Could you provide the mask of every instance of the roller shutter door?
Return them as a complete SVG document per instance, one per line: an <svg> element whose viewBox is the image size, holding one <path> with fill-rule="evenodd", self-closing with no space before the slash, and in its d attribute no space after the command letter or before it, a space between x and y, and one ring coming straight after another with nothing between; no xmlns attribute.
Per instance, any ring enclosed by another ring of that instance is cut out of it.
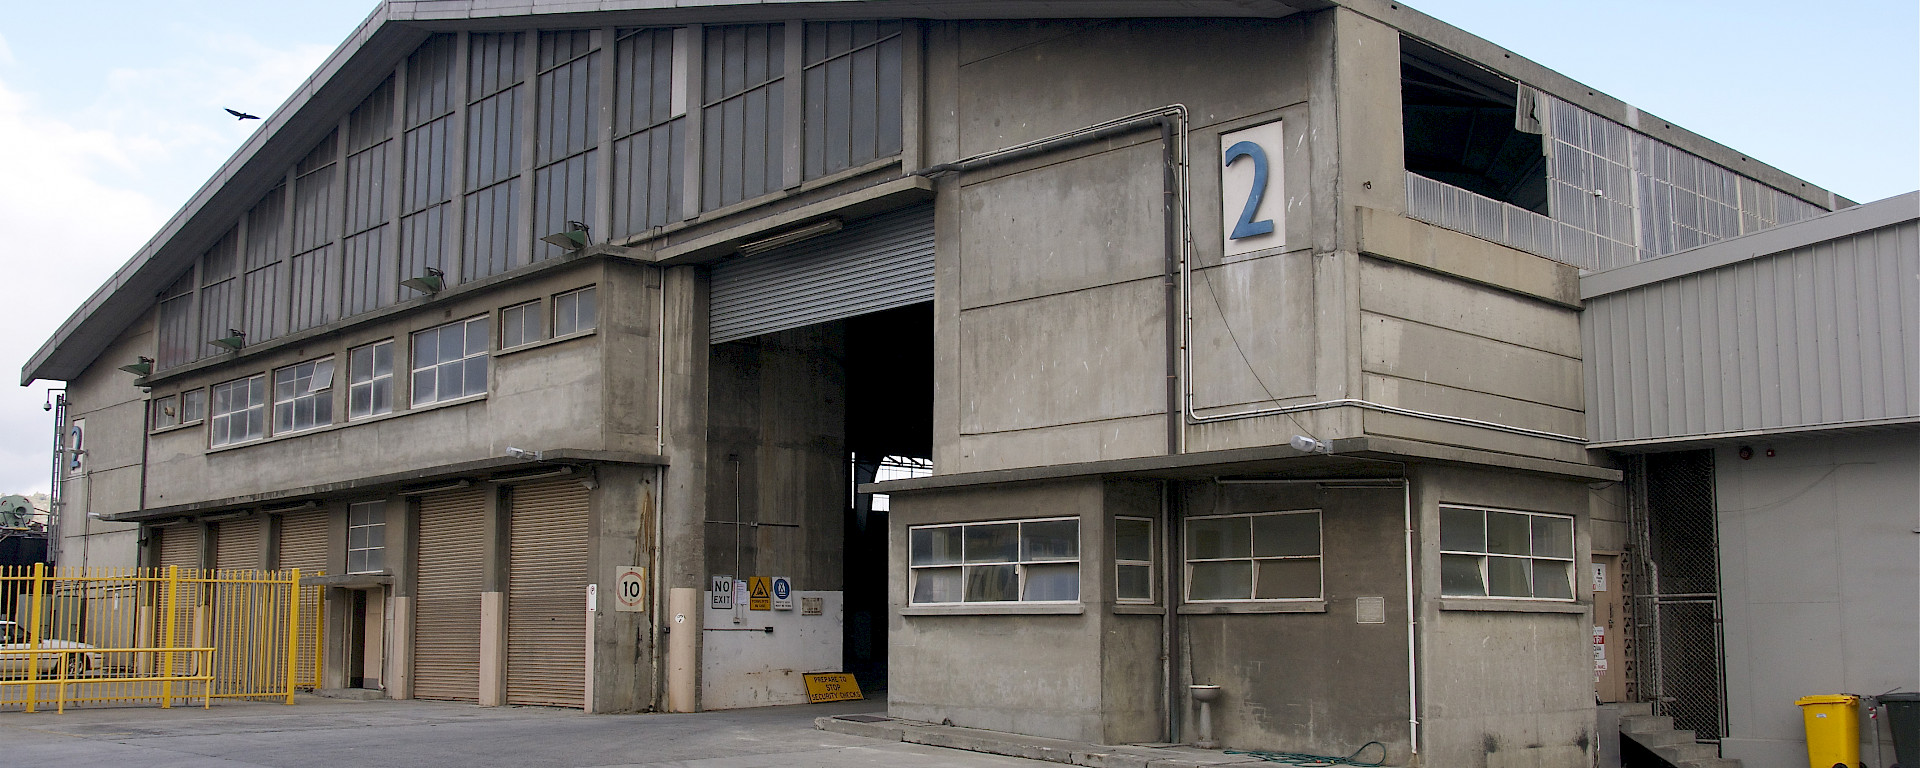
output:
<svg viewBox="0 0 1920 768"><path fill-rule="evenodd" d="M584 707L585 656L589 534L588 491L574 479L520 485L513 489L510 531L506 697L508 704Z"/></svg>
<svg viewBox="0 0 1920 768"><path fill-rule="evenodd" d="M485 549L485 488L421 498L414 653L415 697L426 699L476 701L478 695L481 594L484 583Z"/></svg>
<svg viewBox="0 0 1920 768"><path fill-rule="evenodd" d="M189 525L155 529L160 533L159 549L157 564L163 571L170 566L177 566L184 570L201 568L201 551L200 531L198 527Z"/></svg>
<svg viewBox="0 0 1920 768"><path fill-rule="evenodd" d="M279 569L299 569L303 580L325 573L329 550L329 515L321 511L287 514L281 518L279 553L276 563ZM303 687L319 687L320 681L316 663L320 657L324 635L322 625L323 607L320 601L323 588L308 586L302 588L299 636L300 651L297 662L296 684Z"/></svg>
<svg viewBox="0 0 1920 768"><path fill-rule="evenodd" d="M931 301L934 288L934 234L932 205L920 205L850 223L841 231L763 254L718 265L712 271L710 302L710 342L718 343Z"/></svg>
<svg viewBox="0 0 1920 768"><path fill-rule="evenodd" d="M261 566L262 520L258 516L220 522L215 530L215 569L224 570L257 569Z"/></svg>

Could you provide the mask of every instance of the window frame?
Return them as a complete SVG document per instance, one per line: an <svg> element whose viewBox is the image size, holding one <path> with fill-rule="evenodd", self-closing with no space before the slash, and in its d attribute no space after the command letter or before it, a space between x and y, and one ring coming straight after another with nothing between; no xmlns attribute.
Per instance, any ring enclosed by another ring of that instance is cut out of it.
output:
<svg viewBox="0 0 1920 768"><path fill-rule="evenodd" d="M1079 516L1053 516L1047 517L954 522L908 526L908 608L945 607L1020 606L1060 606L1081 604L1084 591L1081 586L1085 547L1080 540L1084 530ZM1024 524L1052 522L1074 522L1074 556L1070 558L1030 559L1024 550ZM1014 545L1016 549L1014 560L967 561L965 552L966 528L1002 525L1016 525ZM980 567L1015 565L1014 600L966 600L967 569ZM1066 564L1074 565L1074 595L1073 599L1053 600L1026 599L1029 566L1054 566ZM960 528L961 547L957 561L949 563L915 563L913 540L915 531ZM916 596L922 573L948 569L960 572L960 601L917 601Z"/></svg>
<svg viewBox="0 0 1920 768"><path fill-rule="evenodd" d="M1325 602L1326 591L1324 511L1319 508L1308 508L1189 516L1183 520L1182 557L1183 572L1181 598L1184 604L1207 605L1240 604L1308 604ZM1263 556L1256 554L1252 520L1257 517L1308 514L1314 515L1316 530L1315 550L1313 555L1277 555ZM1311 559L1317 563L1319 592L1311 597L1257 597L1260 580L1259 562L1264 561L1299 561ZM1195 558L1192 554L1193 537L1192 525L1196 520L1243 519L1248 521L1248 553L1245 557ZM1249 562L1248 597L1210 598L1192 598L1195 563L1236 562Z"/></svg>
<svg viewBox="0 0 1920 768"><path fill-rule="evenodd" d="M397 345L394 337L352 347L347 350L347 422L362 420L393 413L395 409L395 396L393 383L396 378L394 368L394 349ZM356 380L355 353L368 349L368 378L364 382ZM368 412L364 414L355 414L354 393L362 389L368 390ZM386 374L378 374L378 355L382 346L387 347L388 362ZM385 410L378 410L376 404L376 393L383 382L386 388L387 398Z"/></svg>
<svg viewBox="0 0 1920 768"><path fill-rule="evenodd" d="M210 448L218 448L255 442L267 438L268 420L267 373L261 372L218 383L210 388L207 422ZM259 402L248 404L245 408L221 412L217 412L220 388L240 384L247 384L247 395L251 397L254 381L258 381ZM222 424L231 425L233 415L248 413L258 411L260 429L257 435L219 441L215 431Z"/></svg>
<svg viewBox="0 0 1920 768"><path fill-rule="evenodd" d="M1158 603L1157 559L1161 533L1156 518L1131 515L1118 515L1113 518L1114 534L1113 539L1114 567L1114 600L1116 604L1133 605L1153 605ZM1118 539L1120 524L1124 521L1146 523L1148 536L1148 560L1123 559L1120 555ZM1120 577L1121 568L1145 567L1147 572L1148 596L1144 598L1128 597L1123 594Z"/></svg>
<svg viewBox="0 0 1920 768"><path fill-rule="evenodd" d="M491 319L489 312L475 315L411 332L409 336L409 406L415 408L472 397L485 396L490 390L491 367L490 362ZM437 357L439 347L438 334L455 327L463 329L462 356L452 360L444 360ZM454 362L458 362L462 371L463 391L457 395L442 397L439 370ZM476 359L485 372L480 390L471 392L464 391L465 367ZM421 335L435 333L435 358L425 366L421 366L419 357ZM433 369L435 379L432 399L422 399L418 383L421 373ZM477 351L470 351L468 346L473 330L468 326L480 322L482 342Z"/></svg>
<svg viewBox="0 0 1920 768"><path fill-rule="evenodd" d="M1571 604L1579 601L1579 577L1576 566L1579 556L1577 519L1574 515L1454 503L1441 503L1437 509L1436 522L1444 521L1446 511L1475 511L1481 514L1482 544L1479 551L1446 548L1443 523L1435 526L1441 535L1440 556L1442 571L1440 597L1448 600L1526 601L1547 604ZM1528 555L1484 551L1492 548L1486 543L1487 517L1489 513L1520 515L1526 517L1529 524ZM1530 595L1525 596L1492 594L1493 583L1488 569L1492 558L1524 560L1529 564L1526 570ZM1535 518L1567 521L1568 553L1566 557L1533 554L1532 525ZM1464 594L1448 592L1444 568L1449 557L1477 557L1481 594ZM1568 597L1540 597L1534 577L1537 571L1533 564L1538 561L1566 563Z"/></svg>
<svg viewBox="0 0 1920 768"><path fill-rule="evenodd" d="M273 369L271 381L269 435L296 434L326 427L334 424L333 409L338 373L335 356L328 355ZM324 370L326 381L317 388L309 384L306 391L283 400L281 394L282 376L290 374L295 382L300 381L300 370L308 366L313 366L306 380L318 379ZM299 426L299 411L302 401L313 402L314 422L305 426ZM282 404L290 404L292 412L287 426L280 424ZM320 410L325 407L325 421L320 420Z"/></svg>
<svg viewBox="0 0 1920 768"><path fill-rule="evenodd" d="M543 302L540 298L503 307L499 311L499 332L497 344L499 350L509 350L536 343L547 338L541 323L547 313L542 311ZM517 311L524 311L524 317L532 320L532 328L528 329L523 318L520 328L525 334L517 341L510 344L508 339L509 323L509 316Z"/></svg>
<svg viewBox="0 0 1920 768"><path fill-rule="evenodd" d="M376 574L388 572L385 555L387 549L385 531L387 526L386 503L383 499L350 503L347 508L347 530L344 569L346 574ZM379 534L379 546L355 546L355 530L377 530ZM361 561L362 568L355 569L355 555L378 552L379 568L363 567L369 564L371 556L364 557ZM357 511L371 511L367 522L357 522L355 516ZM372 521L376 516L378 521Z"/></svg>
<svg viewBox="0 0 1920 768"><path fill-rule="evenodd" d="M583 334L597 329L598 309L596 284L554 294L551 298L551 308L546 314L551 325L551 338L561 338ZM561 330L561 313L564 300L572 299L572 327L565 331ZM581 325L580 300L583 295L591 297L593 315L585 325Z"/></svg>

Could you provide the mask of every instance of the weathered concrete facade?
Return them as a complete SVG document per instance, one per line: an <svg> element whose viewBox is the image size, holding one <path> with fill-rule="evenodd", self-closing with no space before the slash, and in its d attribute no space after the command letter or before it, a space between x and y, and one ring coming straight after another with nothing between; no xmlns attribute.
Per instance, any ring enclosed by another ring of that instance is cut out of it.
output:
<svg viewBox="0 0 1920 768"><path fill-rule="evenodd" d="M352 649L337 646L327 685L377 687L394 696L537 703L558 687L593 712L804 702L800 674L831 670L867 645L898 717L1107 743L1200 738L1190 685L1220 686L1212 734L1227 747L1346 754L1377 741L1389 765L1586 766L1602 736L1594 730L1589 588L1580 577L1596 550L1618 552L1622 522L1591 484L1620 478L1604 457L1588 453L1578 266L1420 219L1409 209L1409 141L1425 140L1403 117L1410 49L1456 57L1513 124L1519 89L1540 89L1582 120L1626 119L1628 108L1395 4L1125 3L1100 19L1071 4L1009 4L994 13L863 22L932 12L879 1L793 18L778 5L493 10L390 1L233 163L231 192L206 193L24 372L68 380L74 420L86 419L88 468L68 481L119 533L67 532L66 559L128 560L159 526L213 526L207 517L265 516L262 566L287 567L303 556L342 602L329 621L381 628L384 658L352 670ZM287 332L268 323L235 354L180 353L189 300L215 307L212 319L256 317L243 300L222 316L222 231L259 215L278 179L298 196L329 155L342 180L378 145L377 114L392 122L386 142L451 140L446 199L367 198L389 224L334 225L339 245L445 210L453 222L443 251L385 244L385 278L434 263L444 281L424 296L370 283L361 307ZM227 383L337 361L332 418L228 442L211 437L213 416L165 424L149 414ZM920 284L900 277L907 242L932 242L931 287L890 304L886 314L843 311L805 279L729 286L714 276L752 264L830 261L853 251L846 285ZM352 415L355 351L392 340L391 413ZM715 581L787 576L803 606L765 612L723 605ZM485 361L484 380L456 397L412 397L454 363ZM558 643L576 656L548 658L527 648L526 622L582 616ZM931 460L932 476L859 485L880 456ZM614 572L647 568L646 606L615 611ZM1674 128L1650 133L1715 164L1737 156ZM1807 206L1834 202L1779 173L1751 179ZM597 61L603 80L579 76L595 109L566 105L563 78ZM543 245L535 236L581 222L595 242L583 249ZM367 530L384 531L385 567L355 567ZM583 326L562 299L590 287L598 312ZM138 355L167 359L135 383L114 368ZM879 232L881 216L930 210L930 221ZM755 333L710 343L722 315ZM886 606L853 604L884 575ZM473 319L465 348L440 330ZM189 556L151 543L142 562Z"/></svg>

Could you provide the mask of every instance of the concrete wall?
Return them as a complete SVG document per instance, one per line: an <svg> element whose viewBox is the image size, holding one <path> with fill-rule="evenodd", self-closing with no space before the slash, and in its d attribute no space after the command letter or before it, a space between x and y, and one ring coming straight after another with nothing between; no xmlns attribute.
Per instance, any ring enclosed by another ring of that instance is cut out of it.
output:
<svg viewBox="0 0 1920 768"><path fill-rule="evenodd" d="M1715 449L1715 491L1719 517L1728 725L1722 756L1741 759L1748 768L1795 768L1806 765L1804 727L1795 700L1806 695L1843 693L1878 694L1895 688L1920 691L1920 605L1920 560L1914 541L1920 518L1920 433L1910 429L1890 432L1781 439L1754 438L1752 459L1740 460L1736 443ZM1863 758L1876 768L1871 733L1862 717ZM1883 731L1888 759L1893 756L1889 732Z"/></svg>
<svg viewBox="0 0 1920 768"><path fill-rule="evenodd" d="M1182 684L1220 684L1223 696L1212 713L1215 735L1227 749L1260 749L1344 756L1375 740L1387 747L1387 764L1404 765L1409 753L1405 566L1402 492L1397 488L1357 490L1322 489L1314 485L1225 485L1196 482L1185 492L1185 515L1200 515L1320 509L1324 600L1281 604L1231 603L1181 605ZM1385 623L1356 623L1356 597L1384 597ZM1182 733L1184 741L1196 737L1191 724ZM1197 710L1188 710L1183 717L1190 724ZM1183 693L1182 706L1193 706Z"/></svg>
<svg viewBox="0 0 1920 768"><path fill-rule="evenodd" d="M149 449L148 507L163 507L343 481L503 456L508 445L529 450L631 448L652 452L654 401L648 375L617 390L606 387L605 360L614 356L632 377L635 369L647 372L654 345L634 329L653 324L650 292L630 290L629 284L645 278L627 270L606 270L597 262L584 262L490 291L480 291L298 343L266 347L226 364L197 368L155 383L156 397L265 372L293 363L333 354L336 364L334 425L240 445L209 449L205 424L153 433ZM408 333L485 313L496 330L499 308L604 281L609 285L599 290L601 328L588 335L493 352L486 398L408 408ZM346 421L347 349L388 338L395 339L394 413L351 422Z"/></svg>
<svg viewBox="0 0 1920 768"><path fill-rule="evenodd" d="M1587 487L1583 483L1480 469L1420 466L1413 468L1417 572L1423 765L1457 768L1501 768L1511 766L1571 766L1591 764L1596 742L1590 631L1591 583L1578 577L1590 555ZM1575 602L1568 603L1440 597L1438 506L1444 502L1569 515L1575 517Z"/></svg>
<svg viewBox="0 0 1920 768"><path fill-rule="evenodd" d="M116 369L143 355L152 357L153 336L151 311L111 345L83 375L67 383L67 420L69 432L75 420L85 420L85 453L80 474L62 467L63 505L57 540L50 545L60 566L132 566L138 564L139 533L137 524L117 523L92 518L139 507L146 417L146 395L134 383L134 376ZM70 438L63 434L60 439L69 446Z"/></svg>
<svg viewBox="0 0 1920 768"><path fill-rule="evenodd" d="M890 518L893 535L889 555L889 715L902 718L1092 742L1105 741L1103 680L1108 676L1102 655L1107 617L1100 602L1109 591L1104 580L1087 578L1090 570L1105 562L1104 487L1097 479L892 496ZM907 528L918 524L1078 515L1081 527L1081 603L1064 613L1045 612L1058 606L916 607L908 606Z"/></svg>

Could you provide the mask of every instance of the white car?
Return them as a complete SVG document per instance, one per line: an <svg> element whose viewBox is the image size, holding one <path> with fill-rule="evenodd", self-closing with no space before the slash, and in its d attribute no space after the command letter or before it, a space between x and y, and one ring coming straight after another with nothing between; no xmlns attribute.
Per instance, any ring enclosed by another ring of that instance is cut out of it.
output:
<svg viewBox="0 0 1920 768"><path fill-rule="evenodd" d="M8 651L0 654L0 677L18 678L26 676L29 654L12 652L29 649L28 631L15 622L0 620L0 651ZM46 653L38 657L38 677L45 679L59 678L58 665L64 658L68 664L67 675L69 679L81 677L87 670L101 668L102 654L95 651L82 653ZM93 645L71 641L52 639L42 639L40 649L94 649Z"/></svg>

